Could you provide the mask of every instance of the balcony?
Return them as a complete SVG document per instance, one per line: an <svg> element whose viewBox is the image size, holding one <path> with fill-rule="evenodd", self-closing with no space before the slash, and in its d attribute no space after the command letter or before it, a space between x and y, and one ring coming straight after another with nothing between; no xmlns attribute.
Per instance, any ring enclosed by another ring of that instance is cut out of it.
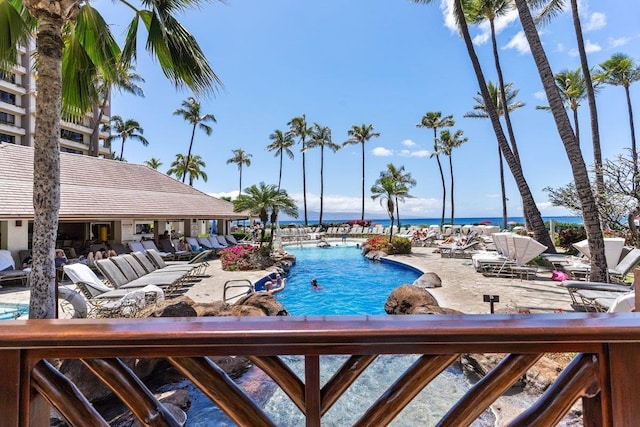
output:
<svg viewBox="0 0 640 427"><path fill-rule="evenodd" d="M451 406L439 423L444 426L468 425L481 415L493 401L508 390L545 352L576 352L577 356L538 400L508 425L515 426L548 426L557 424L577 400L582 400L584 426L635 426L640 417L640 318L636 313L616 314L405 316L185 318L13 321L12 326L0 329L0 388L3 392L0 408L5 426L49 426L49 406L55 407L72 426L107 425L101 414L92 407L75 387L46 360L55 358L77 359L111 389L144 425L171 426L179 424L119 358L165 358L239 425L272 426L275 422L206 356L244 355L275 381L305 417L307 426L321 426L323 416L379 354L419 354L418 358L370 407L356 407L359 425L387 425L429 383L464 353L507 353L506 358ZM346 361L325 384L320 381L320 359L321 355L348 355ZM304 359L304 379L299 378L280 360L279 355L301 355Z"/></svg>

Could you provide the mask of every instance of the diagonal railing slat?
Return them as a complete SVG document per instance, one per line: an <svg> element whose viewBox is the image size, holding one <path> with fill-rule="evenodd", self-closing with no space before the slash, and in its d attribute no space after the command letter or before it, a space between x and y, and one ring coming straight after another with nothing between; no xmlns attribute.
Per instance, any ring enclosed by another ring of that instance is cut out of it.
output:
<svg viewBox="0 0 640 427"><path fill-rule="evenodd" d="M321 399L322 403L321 414L324 415L331 407L375 359L378 355L353 355L347 360L325 385L321 388Z"/></svg>
<svg viewBox="0 0 640 427"><path fill-rule="evenodd" d="M305 385L293 371L277 356L248 356L248 359L269 376L289 397L296 406L303 412L305 406L304 401Z"/></svg>
<svg viewBox="0 0 640 427"><path fill-rule="evenodd" d="M454 427L464 425L468 425L479 416L500 396L512 386L529 368L535 364L542 354L533 354L519 355L509 354L493 369L477 382L451 409L440 422L438 426L447 426Z"/></svg>
<svg viewBox="0 0 640 427"><path fill-rule="evenodd" d="M275 426L266 413L260 408L229 378L227 374L207 357L173 357L168 360L183 375L191 381L237 424L243 426L268 427Z"/></svg>
<svg viewBox="0 0 640 427"><path fill-rule="evenodd" d="M450 354L448 355L428 356L424 355L417 359L369 409L358 421L355 425L360 427L369 426L383 426L389 424L424 387L428 384L460 356L459 354Z"/></svg>
<svg viewBox="0 0 640 427"><path fill-rule="evenodd" d="M49 362L42 360L32 370L31 375L33 379L32 384L33 388L51 404L65 419L71 426L104 427L108 427L109 425L73 383L52 366Z"/></svg>
<svg viewBox="0 0 640 427"><path fill-rule="evenodd" d="M524 427L556 425L580 396L593 397L600 392L600 385L598 381L599 374L598 369L599 361L595 355L585 354L579 354L563 371L562 373L537 401L533 406L523 412L510 423L508 427ZM591 425L602 425L602 420L590 419Z"/></svg>
<svg viewBox="0 0 640 427"><path fill-rule="evenodd" d="M132 412L135 417L145 426L170 427L182 427L182 423L177 421L173 415L157 400L153 394L131 370L119 359L112 358L108 359L81 359L82 363L102 381Z"/></svg>

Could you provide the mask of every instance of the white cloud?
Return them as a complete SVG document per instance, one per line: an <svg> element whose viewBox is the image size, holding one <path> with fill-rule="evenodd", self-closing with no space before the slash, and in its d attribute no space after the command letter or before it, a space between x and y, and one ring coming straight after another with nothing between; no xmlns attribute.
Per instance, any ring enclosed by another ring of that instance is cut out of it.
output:
<svg viewBox="0 0 640 427"><path fill-rule="evenodd" d="M557 48L556 46L556 51L559 52L564 52L565 48L565 47L562 43L558 43Z"/></svg>
<svg viewBox="0 0 640 427"><path fill-rule="evenodd" d="M609 46L613 48L617 48L617 47L625 45L629 43L631 39L630 37L621 37L616 39L612 38L609 38L608 41Z"/></svg>
<svg viewBox="0 0 640 427"><path fill-rule="evenodd" d="M431 153L427 150L419 150L411 152L410 156L412 157L416 157L421 158L428 157L430 154Z"/></svg>
<svg viewBox="0 0 640 427"><path fill-rule="evenodd" d="M487 194L486 197L489 198L493 199L497 198L501 198L501 195L499 194Z"/></svg>
<svg viewBox="0 0 640 427"><path fill-rule="evenodd" d="M494 23L496 35L500 34L505 28L518 19L518 14L515 8L509 12L505 15L499 17L495 19ZM488 20L484 20L478 27L480 29L481 33L474 37L473 42L474 44L479 45L485 43L490 39L491 33L490 25Z"/></svg>
<svg viewBox="0 0 640 427"><path fill-rule="evenodd" d="M453 1L455 0L441 0L440 8L443 14L445 22L445 26L453 32L458 32L456 21L454 16Z"/></svg>
<svg viewBox="0 0 640 427"><path fill-rule="evenodd" d="M587 22L585 23L583 28L584 32L588 32L597 30L605 27L607 22L605 14L600 12L595 12L591 14Z"/></svg>
<svg viewBox="0 0 640 427"><path fill-rule="evenodd" d="M594 43L589 40L585 40L584 47L585 45L585 51L587 54L590 53L601 51L602 49L600 45L596 43ZM579 55L579 53L577 49L573 49L569 51L569 55L574 57Z"/></svg>
<svg viewBox="0 0 640 427"><path fill-rule="evenodd" d="M537 99L542 100L546 100L546 94L544 90L541 90L536 92L532 95Z"/></svg>
<svg viewBox="0 0 640 427"><path fill-rule="evenodd" d="M229 198L234 199L238 197L239 192L237 190L235 191L226 192L214 193L206 193L209 195L216 198L231 197Z"/></svg>
<svg viewBox="0 0 640 427"><path fill-rule="evenodd" d="M524 54L530 52L530 49L526 38L522 30L515 35L503 49L516 49L520 54Z"/></svg>
<svg viewBox="0 0 640 427"><path fill-rule="evenodd" d="M412 147L416 145L417 144L413 141L409 139L405 139L407 140L402 141L402 145L406 146L407 147Z"/></svg>
<svg viewBox="0 0 640 427"><path fill-rule="evenodd" d="M374 156L379 157L388 157L393 155L393 151L388 149L384 147L375 147L371 152Z"/></svg>

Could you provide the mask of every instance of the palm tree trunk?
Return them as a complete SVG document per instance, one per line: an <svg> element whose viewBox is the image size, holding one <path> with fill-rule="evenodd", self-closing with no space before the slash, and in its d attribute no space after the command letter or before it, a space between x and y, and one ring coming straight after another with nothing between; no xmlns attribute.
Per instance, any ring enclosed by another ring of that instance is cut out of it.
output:
<svg viewBox="0 0 640 427"><path fill-rule="evenodd" d="M323 175L324 153L324 146L321 146L321 151L320 149L321 154L320 175L320 204L319 219L319 223L320 227L322 225L323 213L323 187L324 189L323 180Z"/></svg>
<svg viewBox="0 0 640 427"><path fill-rule="evenodd" d="M524 177L522 169L520 165L517 161L505 137L496 109L492 104L490 96L488 92L486 82L470 36L464 15L462 5L460 0L455 0L454 5L454 11L476 76L483 99L487 108L487 113L491 121L495 133L506 161L510 168L520 192L523 202L523 209L525 213L525 217L531 221L531 227L537 241L548 247L547 252L556 253L553 242L545 226L530 189Z"/></svg>
<svg viewBox="0 0 640 427"><path fill-rule="evenodd" d="M452 160L452 156L450 153L449 157L450 175L450 189L451 211L451 223L453 226L454 222L454 182L453 171Z"/></svg>
<svg viewBox="0 0 640 427"><path fill-rule="evenodd" d="M124 157L123 156L123 152L126 138L124 137L123 136L122 141L120 157L120 161L123 161Z"/></svg>
<svg viewBox="0 0 640 427"><path fill-rule="evenodd" d="M242 192L242 164L240 164L239 167L239 196Z"/></svg>
<svg viewBox="0 0 640 427"><path fill-rule="evenodd" d="M632 105L630 95L629 87L625 85L625 90L627 101L628 109L629 121L631 136L631 151L633 166L634 173L633 186L633 191L635 192L638 186L640 179L638 168L638 155L635 136L634 122L633 118Z"/></svg>
<svg viewBox="0 0 640 427"><path fill-rule="evenodd" d="M498 144L499 163L500 179L501 188L502 204L503 230L506 230L508 225L507 222L508 222L507 203L505 183L504 165L501 148Z"/></svg>
<svg viewBox="0 0 640 427"><path fill-rule="evenodd" d="M38 13L37 41L39 49L38 89L36 97L36 114L38 118L36 122L34 149L34 169L33 192L34 222L32 251L33 263L31 274L31 289L29 315L30 319L56 318L56 291L54 253L57 234L60 203L60 147L59 143L61 111L61 68L63 43L62 38L63 19L56 14Z"/></svg>
<svg viewBox="0 0 640 427"><path fill-rule="evenodd" d="M394 215L394 210L393 202L391 198L390 198L388 199L387 200L387 212L390 218L390 224L391 224L389 236L389 242L393 241L392 240L393 233Z"/></svg>
<svg viewBox="0 0 640 427"><path fill-rule="evenodd" d="M93 114L92 120L93 130L90 139L90 144L89 155L95 157L99 157L99 138L100 126L101 122L107 102L109 99L111 90L109 86L105 92L103 101L98 108L94 109Z"/></svg>
<svg viewBox="0 0 640 427"><path fill-rule="evenodd" d="M362 195L362 204L361 217L361 221L364 221L365 203L365 153L364 142L362 142Z"/></svg>
<svg viewBox="0 0 640 427"><path fill-rule="evenodd" d="M590 281L606 281L607 275L607 266L604 251L604 242L599 219L598 211L590 185L589 178L579 144L573 132L565 109L554 81L553 74L540 40L526 0L515 0L521 22L535 61L562 141L564 145L572 170L577 193L580 199L584 223L587 234L591 256Z"/></svg>
<svg viewBox="0 0 640 427"><path fill-rule="evenodd" d="M396 208L396 214L397 220L398 230L400 230L401 226L399 210L399 206L398 199L396 196L395 200Z"/></svg>
<svg viewBox="0 0 640 427"><path fill-rule="evenodd" d="M602 167L602 156L599 132L598 114L597 109L594 90L583 39L581 25L578 10L578 5L576 0L571 0L572 13L578 48L585 84L588 103L590 114L590 120L592 139L597 197L604 195L604 181Z"/></svg>
<svg viewBox="0 0 640 427"><path fill-rule="evenodd" d="M279 172L278 191L280 191L281 185L282 172L283 162L283 152L281 149L280 154L280 161Z"/></svg>
<svg viewBox="0 0 640 427"><path fill-rule="evenodd" d="M579 146L580 144L580 136L579 123L579 119L577 107L573 110L574 125L575 131L575 138L578 144Z"/></svg>
<svg viewBox="0 0 640 427"><path fill-rule="evenodd" d="M182 182L184 183L185 181L186 175L190 164L192 148L193 143L196 129L196 123L193 124L193 125L191 138L185 165L185 173L184 173Z"/></svg>
<svg viewBox="0 0 640 427"><path fill-rule="evenodd" d="M446 186L445 179L442 166L440 161L439 159L439 155L436 155L436 158L439 169L440 174L443 193L442 194L442 203L441 220L441 224L440 225L442 229L444 222L446 206Z"/></svg>
<svg viewBox="0 0 640 427"><path fill-rule="evenodd" d="M303 173L303 194L304 216L304 226L306 227L308 224L307 206L306 187L306 167L305 150L306 148L304 139L302 139L302 163L303 169L302 167Z"/></svg>

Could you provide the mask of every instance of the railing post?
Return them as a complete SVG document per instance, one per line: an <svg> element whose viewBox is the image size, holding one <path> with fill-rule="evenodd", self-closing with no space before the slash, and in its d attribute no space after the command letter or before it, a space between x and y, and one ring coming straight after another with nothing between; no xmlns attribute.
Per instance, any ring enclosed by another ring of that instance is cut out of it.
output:
<svg viewBox="0 0 640 427"><path fill-rule="evenodd" d="M611 403L611 412L612 421L611 425L618 427L627 427L637 426L640 419L640 364L639 360L640 352L640 343L623 343L619 344L609 344L609 368L608 377L610 382L609 387L611 391L610 401Z"/></svg>
<svg viewBox="0 0 640 427"><path fill-rule="evenodd" d="M321 409L320 376L320 370L319 355L307 355L305 358L305 405L306 427L320 427Z"/></svg>
<svg viewBox="0 0 640 427"><path fill-rule="evenodd" d="M19 418L20 398L22 389L20 380L21 374L21 350L0 350L0 414L2 414L2 424L8 426L20 426Z"/></svg>

